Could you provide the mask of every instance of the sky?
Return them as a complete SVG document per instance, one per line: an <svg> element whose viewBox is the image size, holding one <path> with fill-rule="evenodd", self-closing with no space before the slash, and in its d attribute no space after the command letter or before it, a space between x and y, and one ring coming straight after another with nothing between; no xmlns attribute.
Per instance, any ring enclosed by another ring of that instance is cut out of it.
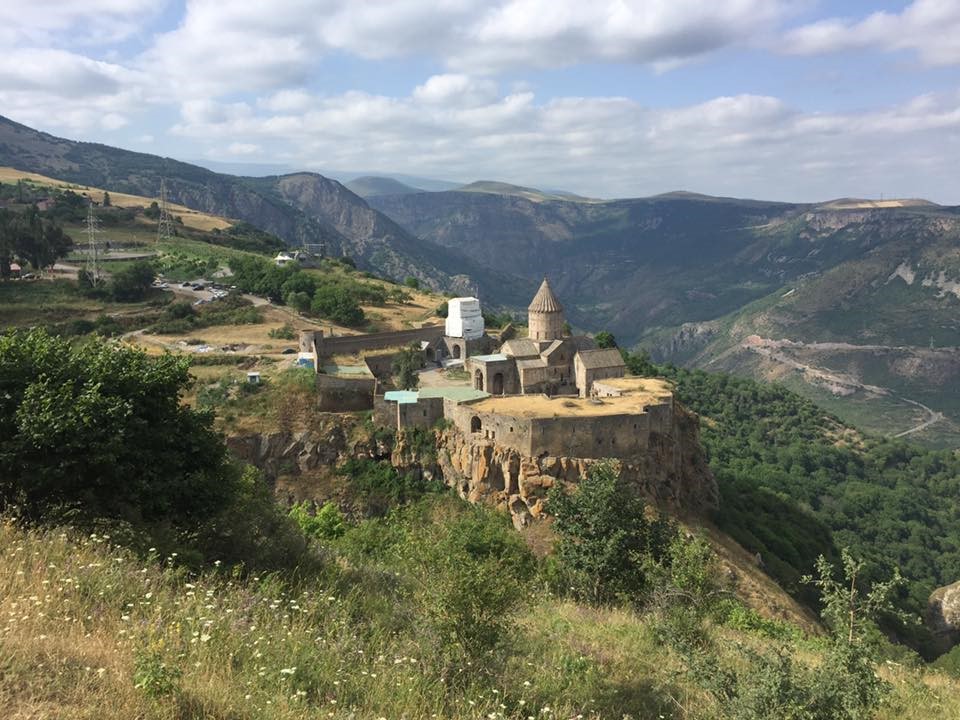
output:
<svg viewBox="0 0 960 720"><path fill-rule="evenodd" d="M731 196L807 202L842 197L917 197L960 205L960 0L721 0L187 0L39 0L0 3L0 115L57 135L193 161L279 165L318 172L402 173L456 181L495 180L604 198L644 196L676 190Z"/></svg>

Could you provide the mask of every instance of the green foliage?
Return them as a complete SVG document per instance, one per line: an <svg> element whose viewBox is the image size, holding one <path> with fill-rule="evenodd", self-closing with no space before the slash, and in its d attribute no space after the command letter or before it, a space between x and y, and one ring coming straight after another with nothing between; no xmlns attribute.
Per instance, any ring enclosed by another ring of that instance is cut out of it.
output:
<svg viewBox="0 0 960 720"><path fill-rule="evenodd" d="M960 678L960 645L957 645L947 653L941 656L932 663L932 667L942 671L955 678Z"/></svg>
<svg viewBox="0 0 960 720"><path fill-rule="evenodd" d="M409 347L400 350L393 359L391 366L395 387L405 390L416 389L419 385L419 376L418 372L423 366L423 354L419 347L414 344Z"/></svg>
<svg viewBox="0 0 960 720"><path fill-rule="evenodd" d="M420 282L418 278L410 276L405 278L404 283L405 286L410 288L416 290L420 288Z"/></svg>
<svg viewBox="0 0 960 720"><path fill-rule="evenodd" d="M279 339L292 340L297 339L298 336L296 331L290 323L285 323L281 326L270 330L268 334L270 338Z"/></svg>
<svg viewBox="0 0 960 720"><path fill-rule="evenodd" d="M222 325L257 324L263 321L262 311L237 292L232 292L226 296L196 307L188 301L176 301L167 306L161 319L149 327L149 331L158 334L185 334L200 328Z"/></svg>
<svg viewBox="0 0 960 720"><path fill-rule="evenodd" d="M767 718L784 718L802 720L864 720L873 717L889 688L877 675L875 656L870 645L862 641L880 613L892 610L888 597L899 582L898 576L860 593L856 583L863 566L843 550L843 581L833 580L834 568L823 558L819 559L817 580L807 580L820 589L827 622L831 632L822 663L812 667L799 660L784 645L772 652L739 646L723 651L707 622L709 607L691 606L670 580L660 607L661 619L659 624L661 636L683 660L690 678L714 697L724 718L735 720L759 720Z"/></svg>
<svg viewBox="0 0 960 720"><path fill-rule="evenodd" d="M472 664L485 665L491 661L490 655L504 643L525 592L525 585L532 577L534 565L531 556L505 519L484 511L464 512L462 517L442 527L441 533L426 546L424 569L427 581L422 587L421 598L440 649L454 665L466 660Z"/></svg>
<svg viewBox="0 0 960 720"><path fill-rule="evenodd" d="M816 576L805 576L802 581L818 588L822 606L822 617L836 640L850 645L861 644L877 619L882 616L899 612L892 603L891 598L904 581L896 567L890 580L876 582L866 591L859 586L863 579L865 562L854 558L846 547L841 550L842 578L837 580L832 564L822 556L816 562Z"/></svg>
<svg viewBox="0 0 960 720"><path fill-rule="evenodd" d="M319 540L328 540L341 537L348 529L343 515L334 503L328 502L318 508L314 503L304 501L293 506L289 513L303 532L309 537Z"/></svg>
<svg viewBox="0 0 960 720"><path fill-rule="evenodd" d="M812 572L820 554L831 560L838 558L837 544L844 544L865 561L863 580L878 582L880 567L899 566L908 584L898 591L897 605L914 616L922 613L931 590L960 578L960 529L954 521L958 506L951 498L960 497L960 457L953 452L929 450L903 441L860 437L814 404L778 385L768 385L727 375L663 366L646 367L647 359L627 353L630 371L665 376L675 383L678 400L701 416L701 437L722 495L716 524L752 552L759 553L767 571L786 588L809 603L816 599L812 587L800 584L800 577ZM922 626L897 627L897 634L922 650L930 640Z"/></svg>
<svg viewBox="0 0 960 720"><path fill-rule="evenodd" d="M135 666L133 676L135 687L151 698L160 698L178 693L180 689L180 682L183 673L178 667L167 662L159 650L139 650L135 655Z"/></svg>
<svg viewBox="0 0 960 720"><path fill-rule="evenodd" d="M435 316L442 318L447 318L449 312L448 303L449 302L445 301L435 309Z"/></svg>
<svg viewBox="0 0 960 720"><path fill-rule="evenodd" d="M110 292L115 300L122 302L133 302L142 300L149 291L155 276L155 271L151 263L147 261L138 261L113 273L109 286Z"/></svg>
<svg viewBox="0 0 960 720"><path fill-rule="evenodd" d="M611 463L594 465L570 494L560 485L552 487L548 500L548 508L554 517L558 537L556 555L559 571L570 591L576 596L596 604L616 602L638 602L649 588L647 565L664 560L676 528L665 518L650 520L646 517L644 502L635 489L620 478L618 469Z"/></svg>
<svg viewBox="0 0 960 720"><path fill-rule="evenodd" d="M181 405L180 394L189 386L188 361L172 355L150 357L130 347L91 341L77 346L38 330L8 332L0 337L0 467L0 508L31 522L69 522L83 526L107 524L137 547L152 545L178 548L183 562L198 563L211 554L227 562L242 561L252 568L267 562L278 568L304 561L304 542L275 507L266 485L232 465L220 436L212 428L212 416Z"/></svg>
<svg viewBox="0 0 960 720"><path fill-rule="evenodd" d="M606 349L607 348L613 348L617 347L617 343L613 334L607 331L602 331L595 334L594 339L598 348Z"/></svg>
<svg viewBox="0 0 960 720"><path fill-rule="evenodd" d="M417 500L427 494L442 492L444 488L439 482L426 480L420 473L402 473L387 462L380 462L364 458L349 460L337 470L339 475L349 478L349 495L360 503L366 512L375 515L383 515L393 508Z"/></svg>
<svg viewBox="0 0 960 720"><path fill-rule="evenodd" d="M19 213L0 208L0 279L10 278L10 265L15 256L28 263L36 270L50 266L59 258L66 254L73 245L73 241L55 221L42 219L35 204Z"/></svg>
<svg viewBox="0 0 960 720"><path fill-rule="evenodd" d="M328 318L342 325L355 326L362 324L365 320L364 312L359 306L357 299L348 289L335 285L324 285L317 289L311 305L311 310L318 315Z"/></svg>

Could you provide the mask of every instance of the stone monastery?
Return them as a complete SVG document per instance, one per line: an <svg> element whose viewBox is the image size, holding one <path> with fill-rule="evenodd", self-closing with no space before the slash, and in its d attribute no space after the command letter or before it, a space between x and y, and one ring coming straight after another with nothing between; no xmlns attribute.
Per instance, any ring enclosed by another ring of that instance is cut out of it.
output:
<svg viewBox="0 0 960 720"><path fill-rule="evenodd" d="M591 337L565 335L566 324L562 306L545 278L528 309L528 337L505 340L494 353L469 354L472 348L490 347L492 339L484 333L479 303L475 298L451 299L444 337L436 342L424 341L425 350L464 352L464 365L471 387L424 387L417 391L389 391L375 398L375 419L381 425L397 428L431 427L444 418L469 439L490 441L526 456L569 456L581 458L636 457L647 452L651 432L667 433L673 421L673 395L668 385L661 380L626 377L626 367L618 349L598 349Z"/></svg>
<svg viewBox="0 0 960 720"><path fill-rule="evenodd" d="M490 502L508 509L518 528L540 515L547 490L557 482L577 482L591 464L611 457L619 461L621 476L637 484L656 504L683 508L715 506L717 490L699 448L697 418L675 402L672 390L665 380L629 376L618 349L599 349L591 337L568 334L562 306L546 278L528 307L528 337L514 338L512 328L501 330L498 338L486 332L479 300L471 297L450 299L445 324L385 333L328 337L315 330L301 333L301 360L315 364L320 409L337 412L372 409L375 425L396 430L431 429L437 435L436 473L467 499ZM400 347L419 347L424 364L418 390L379 390L391 381L392 361ZM402 444L393 450L392 463L399 467L411 460Z"/></svg>

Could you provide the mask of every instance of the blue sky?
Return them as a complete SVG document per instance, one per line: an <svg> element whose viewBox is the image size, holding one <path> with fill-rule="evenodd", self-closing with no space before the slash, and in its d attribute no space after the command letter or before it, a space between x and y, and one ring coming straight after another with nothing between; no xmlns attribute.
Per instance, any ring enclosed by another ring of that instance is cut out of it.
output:
<svg viewBox="0 0 960 720"><path fill-rule="evenodd" d="M956 166L960 155L960 0L914 0L906 2L786 0L591 0L350 0L274 0L270 3L235 0L47 0L0 8L0 45L6 61L0 71L0 113L51 133L190 160L267 164L320 171L380 171L464 181L491 179L607 197L647 195L677 189L715 194L807 201L846 196L917 196L960 205Z"/></svg>

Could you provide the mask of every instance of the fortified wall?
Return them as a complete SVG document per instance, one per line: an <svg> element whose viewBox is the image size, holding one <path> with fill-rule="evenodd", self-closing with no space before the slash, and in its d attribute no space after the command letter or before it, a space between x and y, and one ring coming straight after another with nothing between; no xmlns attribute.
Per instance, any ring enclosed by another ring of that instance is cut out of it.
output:
<svg viewBox="0 0 960 720"><path fill-rule="evenodd" d="M594 398L532 396L487 397L470 400L444 399L443 415L452 425L438 433L438 465L445 482L470 501L491 503L510 511L514 524L521 527L543 514L546 494L556 483L576 483L597 463L611 458L619 464L621 476L638 487L651 502L681 514L702 512L718 506L718 491L699 442L698 417L674 402L672 391L666 381L640 378L617 378L603 382ZM426 427L429 419L439 415L436 403L419 402L393 406L411 426Z"/></svg>

